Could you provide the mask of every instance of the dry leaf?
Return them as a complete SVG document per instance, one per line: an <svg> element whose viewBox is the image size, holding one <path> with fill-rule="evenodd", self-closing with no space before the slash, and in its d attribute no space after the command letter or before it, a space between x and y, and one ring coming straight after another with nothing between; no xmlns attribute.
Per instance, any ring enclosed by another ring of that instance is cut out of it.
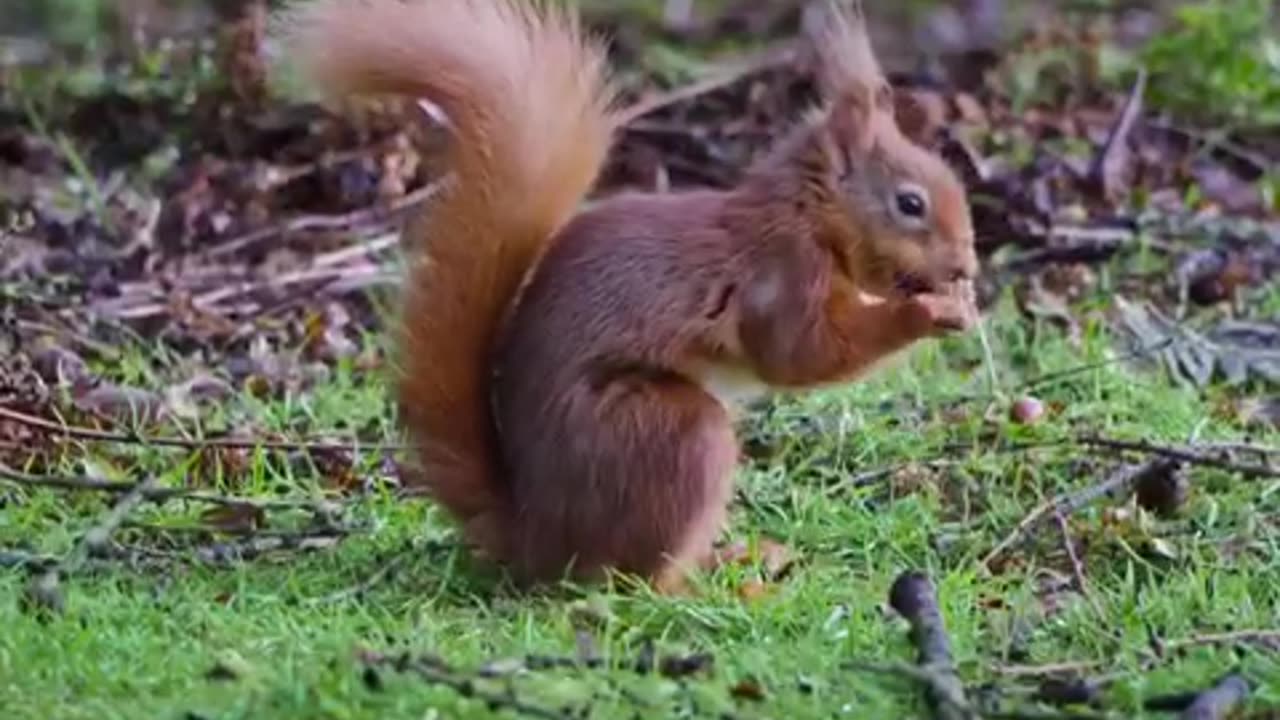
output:
<svg viewBox="0 0 1280 720"><path fill-rule="evenodd" d="M733 686L730 691L731 696L737 699L755 702L762 702L766 699L767 695L763 685L753 678L747 678L740 681Z"/></svg>
<svg viewBox="0 0 1280 720"><path fill-rule="evenodd" d="M753 580L744 581L737 589L737 593L740 599L744 601L751 602L762 600L775 592L775 587L768 583L758 580Z"/></svg>
<svg viewBox="0 0 1280 720"><path fill-rule="evenodd" d="M201 519L204 524L229 534L247 534L252 533L266 526L267 518L265 511L260 506L249 503L232 503L211 508L201 514Z"/></svg>
<svg viewBox="0 0 1280 720"><path fill-rule="evenodd" d="M1226 321L1203 333L1174 322L1146 303L1132 303L1117 295L1115 300L1120 323L1136 341L1134 350L1165 345L1158 355L1166 370L1176 380L1204 388L1215 376L1215 370L1229 385L1240 385L1253 378L1272 383L1280 383L1280 323Z"/></svg>

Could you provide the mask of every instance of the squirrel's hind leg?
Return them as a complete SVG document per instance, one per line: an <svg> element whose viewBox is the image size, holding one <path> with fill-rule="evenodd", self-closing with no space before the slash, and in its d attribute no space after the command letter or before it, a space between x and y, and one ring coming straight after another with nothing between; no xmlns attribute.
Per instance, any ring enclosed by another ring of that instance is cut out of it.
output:
<svg viewBox="0 0 1280 720"><path fill-rule="evenodd" d="M696 570L710 557L725 520L739 450L730 418L721 405L700 387L675 374L627 371L582 380L564 400L557 428L522 425L535 435L517 437L507 434L508 448L522 470L514 483L521 539L517 546L526 569L540 576L554 576L572 564L574 575L591 578L608 571L638 576L653 583L660 590L675 591L687 570ZM520 458L545 459L539 466L519 462Z"/></svg>

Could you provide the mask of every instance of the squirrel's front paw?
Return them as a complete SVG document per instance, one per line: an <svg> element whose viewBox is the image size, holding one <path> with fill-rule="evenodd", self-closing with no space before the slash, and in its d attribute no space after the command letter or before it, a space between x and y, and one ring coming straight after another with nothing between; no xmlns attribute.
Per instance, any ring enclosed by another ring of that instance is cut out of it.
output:
<svg viewBox="0 0 1280 720"><path fill-rule="evenodd" d="M973 302L962 293L951 294L923 293L912 297L908 302L917 325L927 335L944 335L949 333L964 332L973 328L977 321L977 310Z"/></svg>

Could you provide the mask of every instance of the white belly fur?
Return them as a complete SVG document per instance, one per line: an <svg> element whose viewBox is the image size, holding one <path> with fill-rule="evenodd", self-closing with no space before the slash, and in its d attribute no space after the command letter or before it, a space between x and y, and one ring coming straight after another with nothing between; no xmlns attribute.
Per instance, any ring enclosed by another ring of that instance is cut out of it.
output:
<svg viewBox="0 0 1280 720"><path fill-rule="evenodd" d="M744 405L767 394L770 390L769 386L748 369L729 366L712 366L702 373L699 379L701 385L706 392L714 397L730 412L736 412Z"/></svg>

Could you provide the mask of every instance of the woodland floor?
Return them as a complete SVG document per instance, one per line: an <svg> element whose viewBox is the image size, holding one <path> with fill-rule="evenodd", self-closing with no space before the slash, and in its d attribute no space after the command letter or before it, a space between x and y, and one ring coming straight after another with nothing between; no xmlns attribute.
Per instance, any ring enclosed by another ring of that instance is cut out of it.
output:
<svg viewBox="0 0 1280 720"><path fill-rule="evenodd" d="M39 39L0 52L0 705L13 718L652 718L964 717L930 707L925 689L947 686L948 671L917 667L917 650L890 587L929 578L967 703L988 718L1177 717L1213 687L1245 718L1280 717L1280 222L1280 35L1270 3L1246 1L1181 15L1109 7L1064 15L985 50L953 48L894 82L915 95L972 191L982 241L986 335L922 344L896 365L853 387L767 402L746 417L733 540L779 539L795 554L705 576L696 599L656 598L643 589L570 587L524 596L469 560L432 504L400 495L389 339L398 273L395 221L430 195L438 137L387 104L335 114L264 90L256 6L206 32L160 39L102 32L98 49L73 52ZM803 57L794 51L795 3L721 3L708 23L688 24L620 4L589 18L611 32L637 112L600 190L728 184L810 96ZM907 18L894 15L878 41L899 51L890 67L912 67ZM931 8L913 19L981 31L983 22ZM1168 70L1193 60L1220 72L1171 86Z"/></svg>

